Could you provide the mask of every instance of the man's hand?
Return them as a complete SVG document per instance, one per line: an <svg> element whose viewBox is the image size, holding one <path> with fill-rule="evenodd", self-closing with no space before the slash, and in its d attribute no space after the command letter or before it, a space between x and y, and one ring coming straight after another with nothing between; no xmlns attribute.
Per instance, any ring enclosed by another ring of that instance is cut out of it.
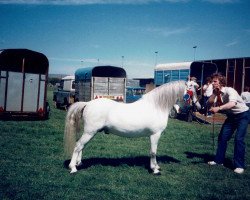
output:
<svg viewBox="0 0 250 200"><path fill-rule="evenodd" d="M220 111L220 107L212 107L209 111L213 113L218 113Z"/></svg>

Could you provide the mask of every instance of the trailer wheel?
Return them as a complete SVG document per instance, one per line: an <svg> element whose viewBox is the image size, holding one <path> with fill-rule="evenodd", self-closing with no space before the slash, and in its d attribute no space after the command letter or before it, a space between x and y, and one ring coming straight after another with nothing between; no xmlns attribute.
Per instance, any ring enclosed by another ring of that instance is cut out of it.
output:
<svg viewBox="0 0 250 200"><path fill-rule="evenodd" d="M68 101L65 97L64 100L64 106L66 111L69 109L67 108L71 105L68 103Z"/></svg>
<svg viewBox="0 0 250 200"><path fill-rule="evenodd" d="M175 108L174 107L170 110L169 117L174 119L177 118L177 112Z"/></svg>
<svg viewBox="0 0 250 200"><path fill-rule="evenodd" d="M193 116L192 109L190 109L187 114L186 117L186 121L188 122L192 122L193 120Z"/></svg>
<svg viewBox="0 0 250 200"><path fill-rule="evenodd" d="M59 104L61 103L55 102L55 105L57 109L59 109L61 105Z"/></svg>
<svg viewBox="0 0 250 200"><path fill-rule="evenodd" d="M48 102L46 102L46 112L44 118L45 119L49 119L50 111L50 107Z"/></svg>
<svg viewBox="0 0 250 200"><path fill-rule="evenodd" d="M55 94L53 98L55 108L59 109L60 107L60 103L57 102L57 98Z"/></svg>

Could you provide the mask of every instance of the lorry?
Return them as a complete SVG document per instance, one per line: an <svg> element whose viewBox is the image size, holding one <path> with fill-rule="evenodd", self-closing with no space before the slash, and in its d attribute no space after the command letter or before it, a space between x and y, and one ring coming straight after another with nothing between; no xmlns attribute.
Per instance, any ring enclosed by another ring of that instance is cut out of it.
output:
<svg viewBox="0 0 250 200"><path fill-rule="evenodd" d="M123 68L114 66L97 66L93 67L81 68L75 71L75 101L88 101L99 98L108 98L120 102L126 102L126 72Z"/></svg>
<svg viewBox="0 0 250 200"><path fill-rule="evenodd" d="M47 57L42 53L27 49L4 49L0 51L0 118L11 118L15 117L26 118L30 117L31 118L47 119L49 117L49 113L50 109L47 100L47 87L49 64Z"/></svg>
<svg viewBox="0 0 250 200"><path fill-rule="evenodd" d="M53 100L55 104L56 108L64 107L66 109L73 103L75 102L75 76L69 75L71 76L66 76L61 79L60 84L57 88L53 93Z"/></svg>

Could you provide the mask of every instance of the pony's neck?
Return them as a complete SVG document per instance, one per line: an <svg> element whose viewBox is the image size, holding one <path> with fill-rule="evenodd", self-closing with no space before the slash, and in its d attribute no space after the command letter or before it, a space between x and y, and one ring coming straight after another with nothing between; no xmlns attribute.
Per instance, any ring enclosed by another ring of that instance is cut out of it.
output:
<svg viewBox="0 0 250 200"><path fill-rule="evenodd" d="M150 102L150 103L155 104L155 106L161 109L161 110L165 112L169 112L176 102L177 98L183 96L185 89L185 82L183 81L174 81L176 82L171 82L160 86L156 88L150 92L143 96L143 99Z"/></svg>

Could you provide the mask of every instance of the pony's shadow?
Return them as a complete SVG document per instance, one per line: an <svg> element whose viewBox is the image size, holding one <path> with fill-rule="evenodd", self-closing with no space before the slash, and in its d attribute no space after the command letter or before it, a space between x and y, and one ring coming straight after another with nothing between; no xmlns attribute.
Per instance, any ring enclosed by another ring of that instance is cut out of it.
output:
<svg viewBox="0 0 250 200"><path fill-rule="evenodd" d="M114 158L89 158L82 160L82 165L77 167L78 170L81 170L89 168L93 166L100 165L104 166L108 166L117 167L123 165L134 166L138 166L146 168L149 172L151 172L150 165L150 160L149 156L140 156L136 157L132 157ZM166 156L157 156L157 159L158 163L172 163L170 162L176 163L180 163L180 161L172 157ZM66 160L65 162L64 160L64 167L67 168L70 162L70 160Z"/></svg>
<svg viewBox="0 0 250 200"><path fill-rule="evenodd" d="M196 161L190 162L194 164L207 163L209 161L213 160L214 159L214 155L208 154L200 154L192 152L186 152L188 151L184 152L189 159L198 158L202 159L202 161ZM223 164L224 166L225 167L230 169L234 169L232 162L230 159L226 158Z"/></svg>

